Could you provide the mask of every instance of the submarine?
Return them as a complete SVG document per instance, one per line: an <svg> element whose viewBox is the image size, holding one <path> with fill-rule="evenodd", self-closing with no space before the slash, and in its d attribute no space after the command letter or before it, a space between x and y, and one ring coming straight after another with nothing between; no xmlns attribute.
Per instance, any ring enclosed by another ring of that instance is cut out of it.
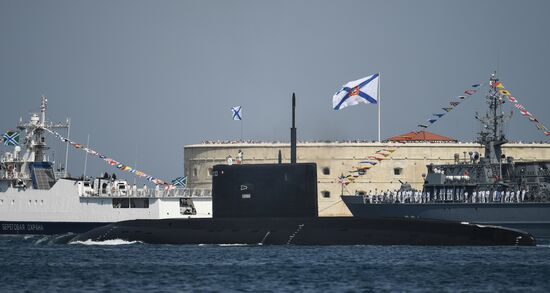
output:
<svg viewBox="0 0 550 293"><path fill-rule="evenodd" d="M315 163L296 163L295 94L292 100L291 163L283 163L279 154L279 163L269 164L215 165L212 172L212 218L171 219L149 220L133 220L118 222L96 228L76 236L70 241L103 241L117 239L154 244L204 244L295 245L523 245L528 246L536 244L535 237L523 231L495 226L479 225L472 223L438 220L394 218L322 217L318 217L317 180L317 167Z"/></svg>

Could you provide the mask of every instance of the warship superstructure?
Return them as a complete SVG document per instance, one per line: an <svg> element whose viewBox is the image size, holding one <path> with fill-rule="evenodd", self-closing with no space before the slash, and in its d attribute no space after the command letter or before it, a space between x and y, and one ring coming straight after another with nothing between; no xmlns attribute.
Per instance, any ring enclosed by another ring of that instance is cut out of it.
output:
<svg viewBox="0 0 550 293"><path fill-rule="evenodd" d="M47 154L46 130L69 128L69 123L51 123L46 120L46 99L42 96L40 114L32 114L28 122L21 121L9 138L14 150L6 152L0 158L0 234L56 234L70 232L83 232L95 227L118 221L136 219L186 218L201 217L211 217L211 198L209 190L179 188L139 188L122 179L118 179L113 175L105 174L96 178L72 178L65 169L56 171ZM14 133L24 134L21 144L15 138Z"/></svg>
<svg viewBox="0 0 550 293"><path fill-rule="evenodd" d="M460 154L455 154L455 162L451 164L428 165L422 190L414 190L405 185L398 191L387 194L361 195L343 195L342 199L354 216L374 218L384 217L391 218L414 218L451 220L503 226L525 230L539 237L550 238L550 161L516 161L502 152L502 145L508 142L504 133L504 123L507 117L501 108L505 101L495 85L499 82L494 72L490 79L488 92L486 96L489 111L484 115L475 117L482 123L482 129L479 134L478 142L484 147L484 153L471 152L462 160Z"/></svg>

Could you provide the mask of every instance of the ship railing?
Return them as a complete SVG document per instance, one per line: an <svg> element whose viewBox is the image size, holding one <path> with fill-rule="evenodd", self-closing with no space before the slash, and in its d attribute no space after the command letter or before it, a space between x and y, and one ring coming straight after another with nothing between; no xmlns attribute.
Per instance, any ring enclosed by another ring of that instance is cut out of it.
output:
<svg viewBox="0 0 550 293"><path fill-rule="evenodd" d="M69 175L67 171L54 171L54 176L56 179L65 178L69 177Z"/></svg>
<svg viewBox="0 0 550 293"><path fill-rule="evenodd" d="M94 190L86 190L79 196L84 197L93 197L110 198L117 197L140 198L183 198L202 197L206 198L212 196L212 190L209 188L175 188L171 189L137 189L119 190L100 192L99 193Z"/></svg>
<svg viewBox="0 0 550 293"><path fill-rule="evenodd" d="M27 181L31 180L31 177L28 175L20 172L18 173L13 173L3 172L1 173L0 174L0 180L15 180L19 179L20 180Z"/></svg>

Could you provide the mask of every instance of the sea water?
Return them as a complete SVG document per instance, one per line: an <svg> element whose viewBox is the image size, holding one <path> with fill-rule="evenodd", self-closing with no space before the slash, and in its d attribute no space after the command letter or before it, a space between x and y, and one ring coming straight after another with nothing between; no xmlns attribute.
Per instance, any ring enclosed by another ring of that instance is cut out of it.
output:
<svg viewBox="0 0 550 293"><path fill-rule="evenodd" d="M123 292L241 291L250 292L282 291L329 292L352 291L469 292L550 292L550 245L542 244L535 247L485 247L373 246L295 246L229 245L153 245L119 240L59 244L67 236L0 236L0 292L30 292L93 292L98 291Z"/></svg>

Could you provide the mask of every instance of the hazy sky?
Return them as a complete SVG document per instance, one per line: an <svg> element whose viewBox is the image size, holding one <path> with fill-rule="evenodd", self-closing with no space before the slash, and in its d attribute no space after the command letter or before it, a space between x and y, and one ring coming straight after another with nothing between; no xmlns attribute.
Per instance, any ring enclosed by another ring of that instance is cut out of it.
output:
<svg viewBox="0 0 550 293"><path fill-rule="evenodd" d="M382 138L412 130L474 83L485 82L494 69L512 94L550 128L550 102L545 91L550 78L550 1L177 1L0 1L0 125L3 131L13 129L20 117L37 111L41 94L49 99L49 118L54 121L72 118L71 138L84 143L89 133L92 147L130 165L137 159L139 169L167 180L183 174L183 145L199 143L204 140L235 139L240 138L240 123L231 119L230 106L243 106L244 138L259 140L288 140L290 123L290 96L295 91L298 99L297 117L298 137L302 140L376 139L376 105L360 105L338 111L331 110L332 96L345 82L381 72ZM480 127L473 119L475 110L482 110L485 104L480 95L462 104L428 130L467 141L472 141ZM506 133L514 140L548 140L526 119L515 113ZM84 153L72 149L69 166L74 176L82 174ZM118 171L96 158L89 158L88 174ZM65 150L52 137L50 141L59 163Z"/></svg>

